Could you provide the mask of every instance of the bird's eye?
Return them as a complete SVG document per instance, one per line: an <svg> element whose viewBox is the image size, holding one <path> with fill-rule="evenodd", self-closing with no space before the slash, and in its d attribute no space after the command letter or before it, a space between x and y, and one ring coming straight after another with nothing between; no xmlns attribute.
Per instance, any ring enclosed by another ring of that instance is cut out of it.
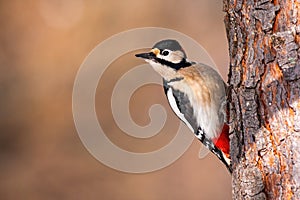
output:
<svg viewBox="0 0 300 200"><path fill-rule="evenodd" d="M168 50L164 50L163 52L162 50L162 55L165 56L169 55L169 51Z"/></svg>

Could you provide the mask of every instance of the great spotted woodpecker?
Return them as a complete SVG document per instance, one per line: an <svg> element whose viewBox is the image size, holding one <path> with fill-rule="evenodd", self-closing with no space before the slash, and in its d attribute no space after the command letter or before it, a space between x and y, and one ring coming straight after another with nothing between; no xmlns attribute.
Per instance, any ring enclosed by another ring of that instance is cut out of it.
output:
<svg viewBox="0 0 300 200"><path fill-rule="evenodd" d="M170 105L175 114L182 120L203 144L224 163L231 174L232 171L229 154L229 130L228 126L225 122L226 114L226 85L220 75L212 68L204 64L192 62L188 61L185 52L179 43L175 40L168 39L156 43L150 52L137 54L136 57L142 58L147 62L151 64L155 71L159 73L163 79L164 90Z"/></svg>

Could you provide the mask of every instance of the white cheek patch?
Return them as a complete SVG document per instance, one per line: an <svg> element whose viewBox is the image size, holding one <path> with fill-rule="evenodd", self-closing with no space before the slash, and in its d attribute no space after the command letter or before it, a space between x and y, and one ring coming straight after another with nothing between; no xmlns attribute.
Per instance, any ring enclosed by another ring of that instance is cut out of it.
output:
<svg viewBox="0 0 300 200"><path fill-rule="evenodd" d="M157 54L157 58L159 58L163 60L169 61L169 62L177 64L181 62L183 57L184 57L183 53L180 51L173 51L175 52L170 51L169 55L165 56L161 55L162 54Z"/></svg>
<svg viewBox="0 0 300 200"><path fill-rule="evenodd" d="M167 97L170 105L172 109L175 113L188 127L193 133L194 131L192 127L189 122L188 122L184 116L184 114L180 112L173 94L172 88L169 88L167 92Z"/></svg>

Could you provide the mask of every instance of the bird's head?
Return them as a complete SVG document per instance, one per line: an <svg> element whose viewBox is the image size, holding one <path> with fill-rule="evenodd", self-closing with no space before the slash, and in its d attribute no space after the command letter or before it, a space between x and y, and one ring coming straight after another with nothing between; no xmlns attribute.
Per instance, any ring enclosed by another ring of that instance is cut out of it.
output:
<svg viewBox="0 0 300 200"><path fill-rule="evenodd" d="M149 62L152 66L155 65L159 65L172 68L176 70L180 69L181 68L186 67L191 65L191 63L187 61L186 56L186 54L181 46L176 40L168 39L167 40L163 40L156 43L150 51L151 52L137 54L134 56L142 58L147 62Z"/></svg>

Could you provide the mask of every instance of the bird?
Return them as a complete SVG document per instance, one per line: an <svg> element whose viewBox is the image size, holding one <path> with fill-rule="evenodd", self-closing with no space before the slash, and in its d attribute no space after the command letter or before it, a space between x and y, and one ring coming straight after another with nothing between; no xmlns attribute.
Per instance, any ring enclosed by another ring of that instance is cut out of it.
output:
<svg viewBox="0 0 300 200"><path fill-rule="evenodd" d="M226 167L231 174L232 172L230 153L229 126L226 122L226 90L227 86L217 71L208 65L188 60L184 50L177 40L173 39L166 39L156 43L149 52L136 54L135 56L143 59L150 64L153 68L163 79L163 88L170 106L179 119L184 122L187 126L203 144L207 148L215 155L217 156Z"/></svg>

